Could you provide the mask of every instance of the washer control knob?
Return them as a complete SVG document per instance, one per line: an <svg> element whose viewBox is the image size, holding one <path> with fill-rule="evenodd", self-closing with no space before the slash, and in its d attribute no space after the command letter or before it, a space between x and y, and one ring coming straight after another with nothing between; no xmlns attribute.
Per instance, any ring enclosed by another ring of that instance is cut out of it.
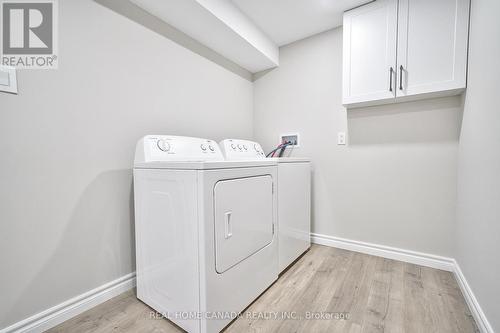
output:
<svg viewBox="0 0 500 333"><path fill-rule="evenodd" d="M257 144L254 144L254 150L257 152L259 152L259 148Z"/></svg>
<svg viewBox="0 0 500 333"><path fill-rule="evenodd" d="M157 145L160 150L166 152L168 152L170 149L170 144L164 140L162 139L161 139L157 141Z"/></svg>
<svg viewBox="0 0 500 333"><path fill-rule="evenodd" d="M236 147L234 143L232 145L231 143L231 147L234 151L236 148Z"/></svg>
<svg viewBox="0 0 500 333"><path fill-rule="evenodd" d="M205 144L201 144L200 147L203 151L206 151L207 148Z"/></svg>
<svg viewBox="0 0 500 333"><path fill-rule="evenodd" d="M211 145L209 145L209 149L212 151L215 151L215 148Z"/></svg>
<svg viewBox="0 0 500 333"><path fill-rule="evenodd" d="M242 147L239 143L238 145L238 149L241 150L242 150Z"/></svg>
<svg viewBox="0 0 500 333"><path fill-rule="evenodd" d="M243 145L244 150L247 151L248 149L246 145Z"/></svg>

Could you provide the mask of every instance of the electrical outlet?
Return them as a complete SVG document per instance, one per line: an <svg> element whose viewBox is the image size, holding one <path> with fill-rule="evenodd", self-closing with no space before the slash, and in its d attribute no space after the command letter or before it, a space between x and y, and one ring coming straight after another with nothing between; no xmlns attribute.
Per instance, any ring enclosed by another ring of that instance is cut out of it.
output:
<svg viewBox="0 0 500 333"><path fill-rule="evenodd" d="M298 133L295 133L291 134L281 134L279 144L283 143L284 142L291 142L294 147L299 147L299 135Z"/></svg>
<svg viewBox="0 0 500 333"><path fill-rule="evenodd" d="M338 132L338 145L346 145L346 133L344 132Z"/></svg>
<svg viewBox="0 0 500 333"><path fill-rule="evenodd" d="M4 71L0 69L0 85L5 86L9 86L10 84L9 72L5 71Z"/></svg>
<svg viewBox="0 0 500 333"><path fill-rule="evenodd" d="M10 93L17 94L17 84L16 69L12 67L4 66L0 66L0 92L5 92Z"/></svg>

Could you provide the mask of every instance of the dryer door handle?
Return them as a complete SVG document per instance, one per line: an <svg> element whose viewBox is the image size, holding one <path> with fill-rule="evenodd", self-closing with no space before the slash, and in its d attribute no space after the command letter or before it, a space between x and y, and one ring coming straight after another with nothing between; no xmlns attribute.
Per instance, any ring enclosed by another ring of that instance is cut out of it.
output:
<svg viewBox="0 0 500 333"><path fill-rule="evenodd" d="M233 234L232 233L231 219L232 213L231 211L225 213L225 239L231 238Z"/></svg>

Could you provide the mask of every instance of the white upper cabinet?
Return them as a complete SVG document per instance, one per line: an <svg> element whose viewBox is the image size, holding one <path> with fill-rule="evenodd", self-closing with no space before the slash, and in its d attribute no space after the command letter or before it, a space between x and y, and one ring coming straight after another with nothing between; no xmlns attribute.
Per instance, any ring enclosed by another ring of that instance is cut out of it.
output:
<svg viewBox="0 0 500 333"><path fill-rule="evenodd" d="M343 103L348 104L376 100L386 100L395 98L395 86L397 26L397 0L379 0L350 11L344 14L343 47Z"/></svg>
<svg viewBox="0 0 500 333"><path fill-rule="evenodd" d="M462 92L466 87L467 49L468 39L469 0L380 0L344 13L343 104L351 107L371 105L457 94ZM395 9L394 18L388 19L389 14ZM381 19L383 9L386 14L386 20ZM386 82L385 91L382 90L382 82ZM389 28L388 23L392 22L393 26Z"/></svg>
<svg viewBox="0 0 500 333"><path fill-rule="evenodd" d="M397 55L398 71L398 96L408 96L442 91L463 90L466 86L467 50L469 10L469 0L399 0L398 43Z"/></svg>

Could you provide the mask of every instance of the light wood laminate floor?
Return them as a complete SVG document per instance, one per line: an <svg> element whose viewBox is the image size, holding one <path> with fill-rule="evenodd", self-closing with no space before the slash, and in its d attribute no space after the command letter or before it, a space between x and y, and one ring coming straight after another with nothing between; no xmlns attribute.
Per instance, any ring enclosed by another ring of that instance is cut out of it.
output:
<svg viewBox="0 0 500 333"><path fill-rule="evenodd" d="M348 333L369 332L478 332L477 328L452 273L387 259L313 244L310 250L291 267L237 319L227 328L225 332L344 332ZM137 299L133 291L129 291L102 304L50 330L51 333L60 332L180 332L181 330L167 320L150 318L154 311Z"/></svg>

